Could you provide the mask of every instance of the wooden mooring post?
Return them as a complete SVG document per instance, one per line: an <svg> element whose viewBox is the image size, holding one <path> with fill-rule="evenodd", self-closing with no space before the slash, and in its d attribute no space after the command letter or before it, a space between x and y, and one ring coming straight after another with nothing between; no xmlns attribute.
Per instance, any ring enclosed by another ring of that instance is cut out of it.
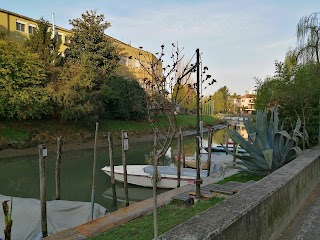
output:
<svg viewBox="0 0 320 240"><path fill-rule="evenodd" d="M125 198L126 206L129 206L128 186L127 177L127 169L126 152L129 148L128 141L128 135L127 131L122 130L122 160L123 166L124 178L124 182Z"/></svg>
<svg viewBox="0 0 320 240"><path fill-rule="evenodd" d="M48 236L47 231L47 217L46 198L46 182L45 163L45 159L47 156L47 150L45 146L41 144L42 145L38 145L39 153L39 165L40 185L40 194L41 214L41 221L42 237L46 237Z"/></svg>
<svg viewBox="0 0 320 240"><path fill-rule="evenodd" d="M60 186L61 170L61 166L62 148L62 137L58 137L57 140L57 154L55 170L55 180L56 194L55 198L56 200L60 200L61 197L60 192Z"/></svg>
<svg viewBox="0 0 320 240"><path fill-rule="evenodd" d="M212 137L213 133L211 128L212 127L208 126L208 152L207 167L207 176L210 176L211 164L211 156L212 146L211 148L212 142Z"/></svg>
<svg viewBox="0 0 320 240"><path fill-rule="evenodd" d="M180 129L178 137L178 153L177 170L177 187L180 187L181 181L181 158L182 154L181 156L182 151L181 148L182 150L181 142L182 136L181 129Z"/></svg>
<svg viewBox="0 0 320 240"><path fill-rule="evenodd" d="M238 154L237 153L237 144L236 146L237 143L233 141L233 154ZM234 125L234 131L237 131L237 125ZM234 163L236 159L235 155L233 155L233 161Z"/></svg>
<svg viewBox="0 0 320 240"><path fill-rule="evenodd" d="M181 151L183 162L183 168L187 167L185 165L185 153L184 149L183 134L182 130L180 127L181 141Z"/></svg>
<svg viewBox="0 0 320 240"><path fill-rule="evenodd" d="M113 205L116 206L117 204L116 187L115 182L114 169L113 152L113 141L112 136L110 132L108 132L108 137L109 155L110 166L111 176L110 175L111 179L112 191Z"/></svg>
<svg viewBox="0 0 320 240"><path fill-rule="evenodd" d="M92 185L91 198L91 220L95 219L94 218L94 210L95 192L95 179L96 161L96 150L97 146L98 130L99 124L100 123L96 122L95 137L94 148L94 152L93 169Z"/></svg>

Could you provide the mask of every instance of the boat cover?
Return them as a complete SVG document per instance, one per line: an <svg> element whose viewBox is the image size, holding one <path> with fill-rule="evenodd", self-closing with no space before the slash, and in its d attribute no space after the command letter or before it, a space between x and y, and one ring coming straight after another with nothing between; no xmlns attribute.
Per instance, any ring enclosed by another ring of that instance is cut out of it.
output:
<svg viewBox="0 0 320 240"><path fill-rule="evenodd" d="M48 235L50 235L69 228L91 221L91 203L89 202L68 201L62 200L54 200L52 201L47 201L47 225ZM12 197L13 204L12 211L12 218L13 222L11 236L11 240L30 240L41 239L42 236L40 214L40 200L36 199ZM106 214L107 210L99 204L95 204L94 217L96 219ZM4 233L3 231L5 227L4 214L2 210L2 206L0 206L0 239L4 239ZM10 200L8 204L10 209L11 204L11 197L0 195L0 199L1 203L7 200Z"/></svg>
<svg viewBox="0 0 320 240"><path fill-rule="evenodd" d="M158 174L163 175L177 175L177 169L176 167L164 166L159 166L157 167L158 171ZM181 168L181 176L197 177L196 176L196 169L185 168ZM153 167L151 164L150 166L144 167L144 172L149 174L152 175L153 173ZM207 176L207 172L206 170L202 170L201 173L201 177L205 177Z"/></svg>

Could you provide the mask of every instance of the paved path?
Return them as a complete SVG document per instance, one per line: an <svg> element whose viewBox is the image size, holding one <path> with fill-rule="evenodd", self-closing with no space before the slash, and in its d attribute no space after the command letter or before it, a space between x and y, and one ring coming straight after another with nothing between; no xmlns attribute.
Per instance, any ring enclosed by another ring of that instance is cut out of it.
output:
<svg viewBox="0 0 320 240"><path fill-rule="evenodd" d="M320 240L320 184L315 188L315 189L309 196L302 207L293 220L287 228L277 240Z"/></svg>

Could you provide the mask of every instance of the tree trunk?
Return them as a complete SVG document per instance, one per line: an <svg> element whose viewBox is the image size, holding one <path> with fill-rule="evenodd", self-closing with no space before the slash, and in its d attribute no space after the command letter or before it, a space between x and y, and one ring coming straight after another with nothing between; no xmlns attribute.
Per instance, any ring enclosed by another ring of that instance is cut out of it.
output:
<svg viewBox="0 0 320 240"><path fill-rule="evenodd" d="M157 135L155 132L154 136L153 155L153 207L154 225L154 238L155 240L158 236L158 222L157 205L157 182L158 178L157 169L158 160L157 151Z"/></svg>

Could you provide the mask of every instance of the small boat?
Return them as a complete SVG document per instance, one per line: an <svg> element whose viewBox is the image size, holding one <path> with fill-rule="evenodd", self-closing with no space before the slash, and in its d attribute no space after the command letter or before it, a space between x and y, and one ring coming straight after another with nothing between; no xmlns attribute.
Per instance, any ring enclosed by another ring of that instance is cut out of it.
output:
<svg viewBox="0 0 320 240"><path fill-rule="evenodd" d="M146 187L153 187L153 165L127 165L127 179L128 183L135 185ZM159 179L157 183L157 188L176 188L178 179L177 174L177 167L165 166L158 166L158 173ZM188 168L181 168L180 187L189 184L194 184L196 177L196 170ZM124 177L123 166L114 166L114 172L115 180L120 182L124 182ZM105 173L110 176L111 174L110 166L106 166L102 168ZM208 172L204 170L201 173L201 177L206 177Z"/></svg>
<svg viewBox="0 0 320 240"><path fill-rule="evenodd" d="M232 152L234 151L233 144L230 145L228 142L227 148L226 146L226 145L219 144L217 145L213 145L211 148L211 152L213 153L222 152L226 152L226 149L229 151L227 152ZM236 146L236 152L240 154L244 154L248 152L240 146ZM208 151L208 147L206 146L203 148L207 151Z"/></svg>
<svg viewBox="0 0 320 240"><path fill-rule="evenodd" d="M212 154L211 157L211 173L219 172L221 171L221 167L225 164L228 164L233 162L233 157L232 155L228 155L222 154L224 155L216 154ZM196 168L196 158L191 156L190 157L186 156L185 161L185 166L188 167L192 168ZM202 157L201 159L200 157L200 168L204 170L207 170L208 168L208 158L206 155L206 158Z"/></svg>

